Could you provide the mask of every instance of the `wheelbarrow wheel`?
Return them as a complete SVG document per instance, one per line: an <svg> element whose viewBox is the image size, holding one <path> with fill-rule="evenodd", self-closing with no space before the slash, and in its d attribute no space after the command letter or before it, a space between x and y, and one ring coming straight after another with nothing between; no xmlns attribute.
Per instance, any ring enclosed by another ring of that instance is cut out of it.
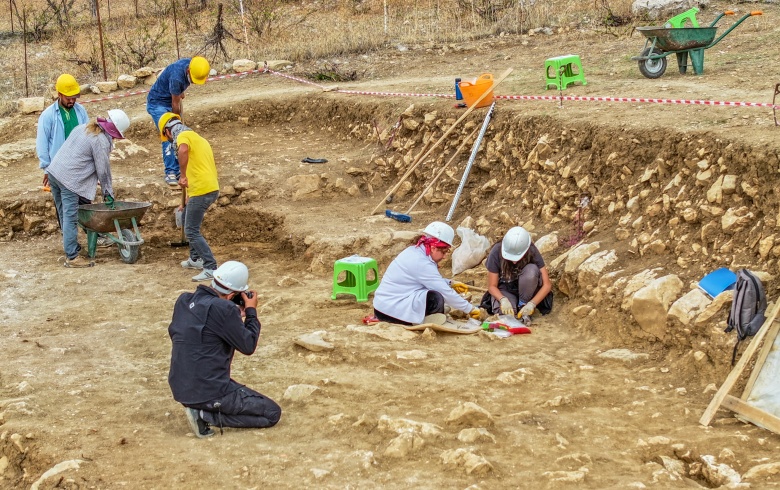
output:
<svg viewBox="0 0 780 490"><path fill-rule="evenodd" d="M140 245L130 245L118 243L119 254L123 262L130 264L134 263L138 260L140 253ZM133 242L137 240L133 232L128 229L121 229L121 236L123 241Z"/></svg>
<svg viewBox="0 0 780 490"><path fill-rule="evenodd" d="M638 65L639 69L643 76L650 79L657 79L663 75L667 67L667 61L666 57L661 57L663 58L639 60ZM647 48L642 52L641 56L648 56L660 54L664 52L657 48Z"/></svg>

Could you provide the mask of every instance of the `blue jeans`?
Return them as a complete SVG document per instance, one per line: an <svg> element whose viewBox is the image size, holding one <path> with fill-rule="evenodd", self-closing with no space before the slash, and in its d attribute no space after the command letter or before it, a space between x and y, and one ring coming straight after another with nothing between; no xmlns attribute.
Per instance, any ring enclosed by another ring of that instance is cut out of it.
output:
<svg viewBox="0 0 780 490"><path fill-rule="evenodd" d="M63 246L67 259L71 260L77 257L81 248L78 243L78 211L80 196L69 190L61 184L51 175L49 176L50 187L63 234Z"/></svg>
<svg viewBox="0 0 780 490"><path fill-rule="evenodd" d="M161 143L162 149L162 154L164 165L166 175L173 174L178 178L180 175L180 169L176 153L175 153L173 144L167 141ZM158 135L159 133L159 129L158 125L160 117L167 112L171 112L173 108L159 105L149 105L147 102L147 111L152 118Z"/></svg>
<svg viewBox="0 0 780 490"><path fill-rule="evenodd" d="M208 244L202 235L200 230L205 213L211 204L215 202L219 195L219 191L215 191L201 196L193 196L188 199L185 209L185 234L189 243L191 260L196 261L202 258L204 269L213 270L217 269L217 263Z"/></svg>

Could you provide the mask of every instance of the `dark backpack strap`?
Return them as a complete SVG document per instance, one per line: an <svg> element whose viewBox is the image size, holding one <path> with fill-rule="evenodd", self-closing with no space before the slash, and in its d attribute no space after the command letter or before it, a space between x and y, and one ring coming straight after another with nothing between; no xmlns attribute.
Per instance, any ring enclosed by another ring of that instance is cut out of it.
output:
<svg viewBox="0 0 780 490"><path fill-rule="evenodd" d="M736 359L736 355L738 351L738 347L742 339L738 337L733 350L731 366L733 367L735 364Z"/></svg>

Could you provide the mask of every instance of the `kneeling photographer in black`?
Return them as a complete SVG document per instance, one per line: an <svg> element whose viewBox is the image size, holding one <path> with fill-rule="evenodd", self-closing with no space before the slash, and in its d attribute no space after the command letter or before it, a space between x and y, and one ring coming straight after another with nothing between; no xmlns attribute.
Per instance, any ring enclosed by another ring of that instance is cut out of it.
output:
<svg viewBox="0 0 780 490"><path fill-rule="evenodd" d="M230 376L232 359L236 350L246 355L253 354L257 346L261 327L257 314L257 294L248 290L248 268L238 261L227 261L214 272L211 286L199 285L194 292L182 294L176 302L171 323L168 329L172 342L172 350L169 383L175 400L183 405L189 423L196 436L200 438L213 436L212 426L242 428L264 428L273 426L280 420L281 408L274 401L255 391L234 381Z"/></svg>

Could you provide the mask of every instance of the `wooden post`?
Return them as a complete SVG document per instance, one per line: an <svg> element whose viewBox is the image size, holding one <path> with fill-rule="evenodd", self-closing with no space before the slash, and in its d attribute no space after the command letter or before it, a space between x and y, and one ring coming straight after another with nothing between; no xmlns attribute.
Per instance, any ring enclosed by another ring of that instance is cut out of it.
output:
<svg viewBox="0 0 780 490"><path fill-rule="evenodd" d="M176 1L172 0L173 18L174 22L175 36L177 59L181 58L180 54L179 43L178 29L177 24Z"/></svg>
<svg viewBox="0 0 780 490"><path fill-rule="evenodd" d="M99 1L95 0L96 14L99 32L99 38L101 54L104 81L107 81L107 73L105 57L105 53L103 36L101 19L100 12Z"/></svg>
<svg viewBox="0 0 780 490"><path fill-rule="evenodd" d="M28 67L27 44L27 34L26 11L26 5L23 9L23 35L24 57L25 86L25 91L26 97L29 97Z"/></svg>

